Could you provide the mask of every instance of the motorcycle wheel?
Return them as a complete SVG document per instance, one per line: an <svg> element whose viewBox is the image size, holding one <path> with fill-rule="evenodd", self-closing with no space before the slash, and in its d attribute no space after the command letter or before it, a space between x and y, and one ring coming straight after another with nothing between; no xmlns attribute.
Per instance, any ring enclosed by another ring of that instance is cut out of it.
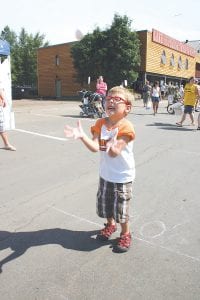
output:
<svg viewBox="0 0 200 300"><path fill-rule="evenodd" d="M174 105L168 105L167 108L167 112L170 114L175 114L175 112L173 106Z"/></svg>

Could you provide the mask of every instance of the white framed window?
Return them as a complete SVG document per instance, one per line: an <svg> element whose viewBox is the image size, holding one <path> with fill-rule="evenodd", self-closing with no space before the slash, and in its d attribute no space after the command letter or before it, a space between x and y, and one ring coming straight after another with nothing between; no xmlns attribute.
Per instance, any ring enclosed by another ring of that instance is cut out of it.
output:
<svg viewBox="0 0 200 300"><path fill-rule="evenodd" d="M55 65L58 66L60 65L60 59L58 55L56 55L55 58Z"/></svg>
<svg viewBox="0 0 200 300"><path fill-rule="evenodd" d="M172 54L170 58L170 66L174 67L175 65L174 55Z"/></svg>
<svg viewBox="0 0 200 300"><path fill-rule="evenodd" d="M161 56L161 64L165 65L166 63L166 59L167 61L166 57L166 53L164 49Z"/></svg>
<svg viewBox="0 0 200 300"><path fill-rule="evenodd" d="M187 58L185 61L185 69L188 70L189 68L189 62Z"/></svg>
<svg viewBox="0 0 200 300"><path fill-rule="evenodd" d="M182 69L182 60L181 55L178 60L178 68L181 69Z"/></svg>

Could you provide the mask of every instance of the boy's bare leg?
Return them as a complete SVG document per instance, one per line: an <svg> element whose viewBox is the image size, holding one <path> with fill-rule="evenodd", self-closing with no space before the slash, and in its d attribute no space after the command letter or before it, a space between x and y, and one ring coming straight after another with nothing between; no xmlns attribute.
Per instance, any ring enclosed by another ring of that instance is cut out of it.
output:
<svg viewBox="0 0 200 300"><path fill-rule="evenodd" d="M112 218L107 218L107 223L110 225L115 225L116 223L114 219Z"/></svg>
<svg viewBox="0 0 200 300"><path fill-rule="evenodd" d="M130 233L130 229L129 222L125 222L127 223L120 223L121 227L121 234L126 234Z"/></svg>

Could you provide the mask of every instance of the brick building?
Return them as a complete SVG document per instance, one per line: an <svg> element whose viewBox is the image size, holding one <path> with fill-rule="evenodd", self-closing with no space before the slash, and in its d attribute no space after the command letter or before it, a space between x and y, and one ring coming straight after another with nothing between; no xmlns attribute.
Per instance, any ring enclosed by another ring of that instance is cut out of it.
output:
<svg viewBox="0 0 200 300"><path fill-rule="evenodd" d="M146 30L137 32L141 43L141 47L140 51L141 55L141 64L139 69L137 70L139 74L137 82L139 84L143 84L146 79L152 81L157 80L168 83L170 81L180 84L182 82L186 81L188 77L195 76L200 68L200 54L192 47L188 43L183 43L168 36L154 29L150 32ZM38 59L37 63L38 71L38 93L40 97L61 98L72 97L77 95L77 91L83 88L83 87L76 83L75 77L76 73L73 66L72 58L70 52L71 47L74 42L40 48L38 50ZM93 87L95 82L91 83Z"/></svg>

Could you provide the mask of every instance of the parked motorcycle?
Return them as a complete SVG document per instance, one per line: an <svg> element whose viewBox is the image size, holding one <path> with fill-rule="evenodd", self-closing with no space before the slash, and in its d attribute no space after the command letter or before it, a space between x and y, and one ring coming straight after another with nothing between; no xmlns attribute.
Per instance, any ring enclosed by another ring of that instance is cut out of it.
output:
<svg viewBox="0 0 200 300"><path fill-rule="evenodd" d="M82 90L77 93L81 96L81 100L82 104L78 106L81 108L80 116L84 117L83 116L95 118L100 118L105 114L102 103L102 98L100 94L85 90Z"/></svg>

